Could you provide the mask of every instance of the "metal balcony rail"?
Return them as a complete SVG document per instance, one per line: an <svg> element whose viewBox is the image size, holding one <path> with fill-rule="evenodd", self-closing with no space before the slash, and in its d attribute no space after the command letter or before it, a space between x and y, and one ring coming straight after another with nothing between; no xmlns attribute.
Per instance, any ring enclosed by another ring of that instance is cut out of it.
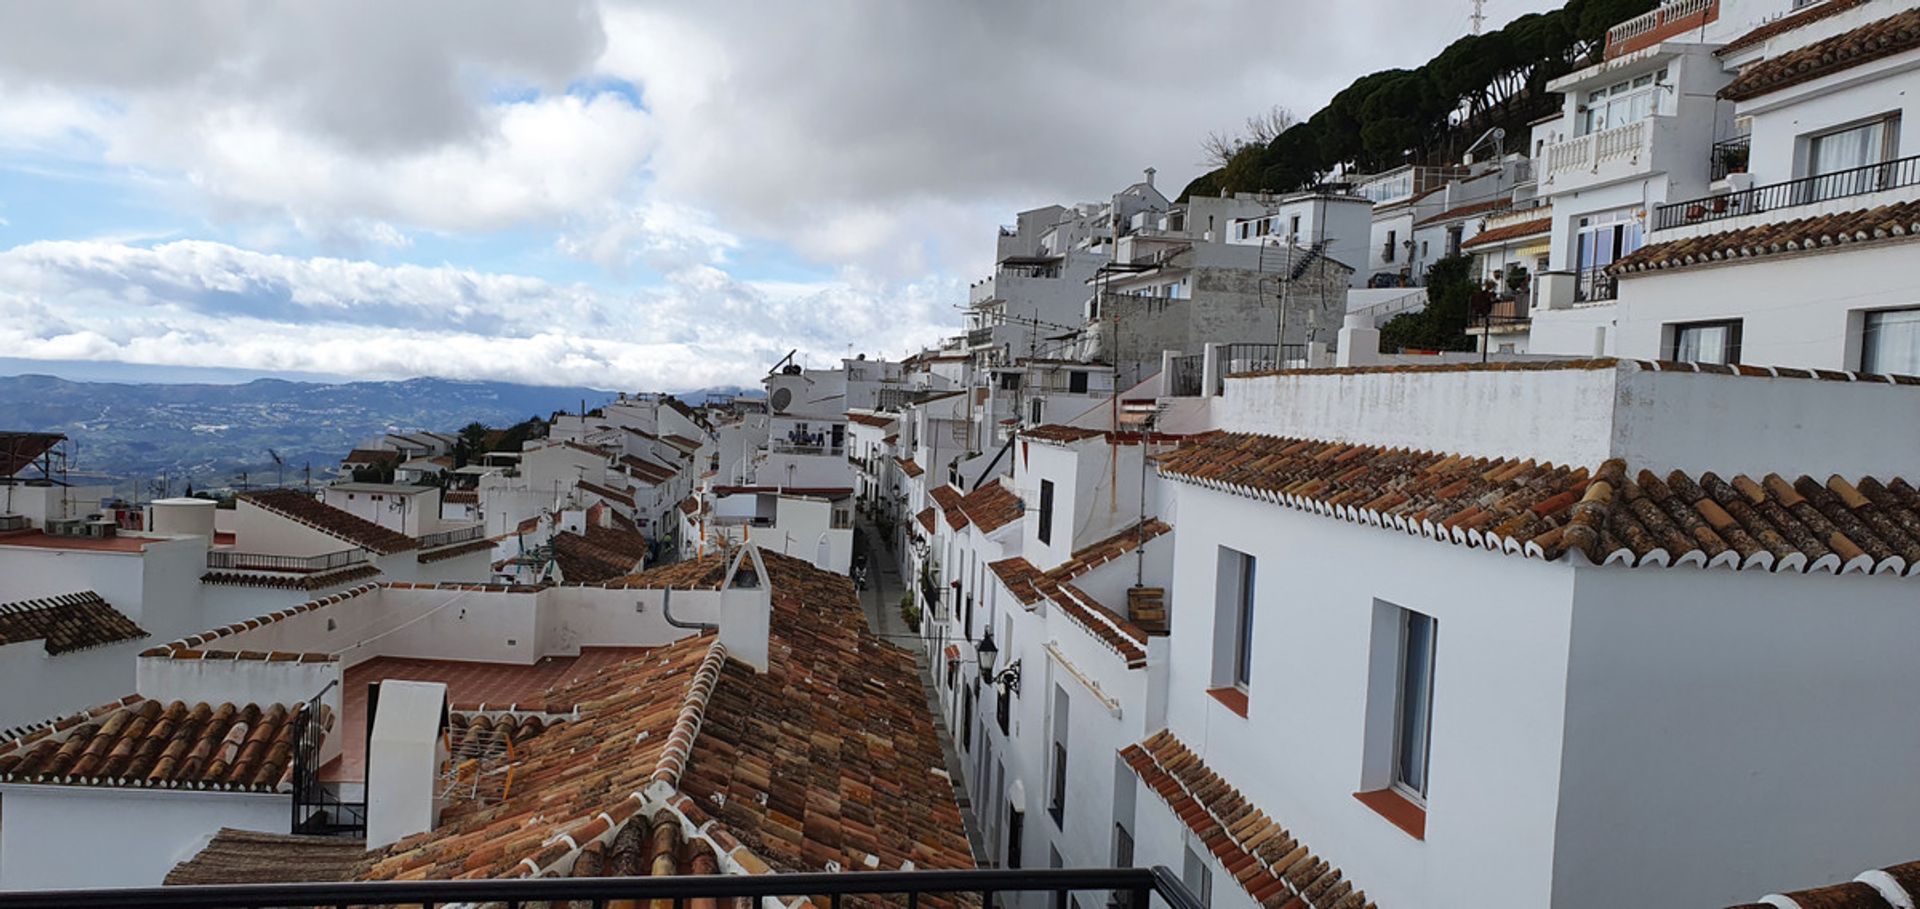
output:
<svg viewBox="0 0 1920 909"><path fill-rule="evenodd" d="M772 452L781 454L842 456L845 452L845 443L835 444L826 441L818 442L803 442L784 439L771 439L768 446Z"/></svg>
<svg viewBox="0 0 1920 909"><path fill-rule="evenodd" d="M1575 298L1577 302L1601 302L1615 300L1617 286L1614 278L1606 272L1607 265L1598 265L1576 271Z"/></svg>
<svg viewBox="0 0 1920 909"><path fill-rule="evenodd" d="M213 569L295 572L310 573L327 571L367 562L368 552L360 547L345 550L313 556L292 556L224 550L209 550L207 556L207 566Z"/></svg>
<svg viewBox="0 0 1920 909"><path fill-rule="evenodd" d="M1726 178L1731 172L1745 172L1749 159L1751 135L1743 135L1714 143L1710 150L1709 163L1709 181L1716 181Z"/></svg>
<svg viewBox="0 0 1920 909"><path fill-rule="evenodd" d="M1120 905L1144 909L1155 894L1171 909L1206 909L1164 865L1147 868L856 872L603 878L531 878L507 880L181 886L173 887L0 893L0 909L174 909L260 909L295 906L421 906L488 905L519 909L536 905L589 905L599 909L614 901L653 901L652 905L686 909L690 901L809 897L824 909L841 909L844 899L863 897L916 909L924 898L939 904L992 906L1001 894L1047 893L1063 904L1074 893L1095 893Z"/></svg>
<svg viewBox="0 0 1920 909"><path fill-rule="evenodd" d="M1865 166L1660 206L1656 209L1654 229L1660 230L1754 214L1920 184L1920 155Z"/></svg>
<svg viewBox="0 0 1920 909"><path fill-rule="evenodd" d="M970 347L984 345L990 343L993 337L993 330L991 326L968 330L967 342Z"/></svg>
<svg viewBox="0 0 1920 909"><path fill-rule="evenodd" d="M423 535L417 538L421 549L429 549L478 539L483 535L484 525L477 525Z"/></svg>

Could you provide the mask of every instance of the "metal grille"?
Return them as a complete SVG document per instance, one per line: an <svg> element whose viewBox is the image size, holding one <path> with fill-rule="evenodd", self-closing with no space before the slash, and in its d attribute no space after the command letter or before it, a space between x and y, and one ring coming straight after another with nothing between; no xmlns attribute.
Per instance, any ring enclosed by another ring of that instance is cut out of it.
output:
<svg viewBox="0 0 1920 909"><path fill-rule="evenodd" d="M352 837L364 837L366 829L366 804L364 800L353 802L342 800L337 790L319 779L322 747L326 730L325 709L322 699L327 692L339 684L331 682L302 707L295 721L292 775L293 792L291 832L297 834Z"/></svg>

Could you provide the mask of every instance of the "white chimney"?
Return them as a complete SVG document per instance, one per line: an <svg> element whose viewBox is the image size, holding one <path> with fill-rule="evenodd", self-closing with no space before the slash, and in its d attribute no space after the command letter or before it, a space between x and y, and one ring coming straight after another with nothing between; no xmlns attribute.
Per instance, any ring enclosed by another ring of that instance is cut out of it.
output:
<svg viewBox="0 0 1920 909"><path fill-rule="evenodd" d="M762 673L768 669L771 604L771 583L757 545L749 541L733 558L723 585L720 620L720 640L730 658L738 659Z"/></svg>
<svg viewBox="0 0 1920 909"><path fill-rule="evenodd" d="M1146 184L1149 188L1153 188L1156 173L1156 169L1152 167L1147 167L1144 171L1146 179Z"/></svg>
<svg viewBox="0 0 1920 909"><path fill-rule="evenodd" d="M442 723L447 701L444 683L388 680L381 682L366 754L367 848L374 849L433 828L438 821L437 776L444 754Z"/></svg>

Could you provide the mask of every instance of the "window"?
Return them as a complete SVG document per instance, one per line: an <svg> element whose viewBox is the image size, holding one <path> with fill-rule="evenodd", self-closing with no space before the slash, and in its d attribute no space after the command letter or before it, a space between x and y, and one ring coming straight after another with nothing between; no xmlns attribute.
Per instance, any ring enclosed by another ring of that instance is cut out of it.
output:
<svg viewBox="0 0 1920 909"><path fill-rule="evenodd" d="M1898 116L1890 116L1813 136L1808 139L1807 176L1819 178L1807 187L1808 197L1798 201L1811 202L1870 192L1884 188L1893 176L1886 168L1862 169L1894 159L1898 131Z"/></svg>
<svg viewBox="0 0 1920 909"><path fill-rule="evenodd" d="M1655 73L1643 75L1588 93L1581 123L1583 135L1626 125L1652 116L1660 112L1660 92L1668 87L1668 70L1664 68Z"/></svg>
<svg viewBox="0 0 1920 909"><path fill-rule="evenodd" d="M1673 335L1668 358L1680 362L1720 364L1735 364L1740 362L1741 320L1718 321L1680 324L1672 327Z"/></svg>
<svg viewBox="0 0 1920 909"><path fill-rule="evenodd" d="M1052 481L1043 479L1040 483L1039 500L1039 514L1037 528L1038 540L1043 544L1050 544L1054 499L1054 485Z"/></svg>
<svg viewBox="0 0 1920 909"><path fill-rule="evenodd" d="M1024 822L1024 810L1019 805L1010 805L1008 811L1007 832L1007 848L1004 867L1015 869L1022 867L1023 832Z"/></svg>
<svg viewBox="0 0 1920 909"><path fill-rule="evenodd" d="M1183 865L1181 880L1202 906L1211 906L1211 873L1205 861L1190 845L1184 848Z"/></svg>
<svg viewBox="0 0 1920 909"><path fill-rule="evenodd" d="M1214 688L1234 688L1244 693L1249 687L1252 656L1256 570L1256 559L1251 555L1221 546L1219 551L1216 590Z"/></svg>
<svg viewBox="0 0 1920 909"><path fill-rule="evenodd" d="M1427 258L1429 254L1429 244L1427 240L1421 240L1419 245L1420 257L1423 259Z"/></svg>
<svg viewBox="0 0 1920 909"><path fill-rule="evenodd" d="M1301 218L1298 214L1290 216L1289 222L1289 239L1297 239L1300 231Z"/></svg>
<svg viewBox="0 0 1920 909"><path fill-rule="evenodd" d="M1614 280L1603 270L1618 259L1640 248L1643 243L1643 227L1634 209L1621 209L1582 217L1577 221L1575 242L1576 299L1582 301L1602 301L1614 299Z"/></svg>
<svg viewBox="0 0 1920 909"><path fill-rule="evenodd" d="M1913 375L1920 374L1920 308L1865 313L1860 370L1868 373Z"/></svg>
<svg viewBox="0 0 1920 909"><path fill-rule="evenodd" d="M1063 827L1068 765L1068 736L1069 700L1064 687L1055 684L1053 700L1052 735L1053 739L1048 811L1058 827Z"/></svg>
<svg viewBox="0 0 1920 909"><path fill-rule="evenodd" d="M1005 372L1000 375L1000 386L1001 390L1010 391L1017 391L1021 386L1021 374L1016 372Z"/></svg>
<svg viewBox="0 0 1920 909"><path fill-rule="evenodd" d="M1447 228L1445 249L1448 256L1460 254L1464 229L1463 225L1454 225Z"/></svg>
<svg viewBox="0 0 1920 909"><path fill-rule="evenodd" d="M961 725L963 750L970 752L972 739L974 693L972 687L968 686L963 691Z"/></svg>
<svg viewBox="0 0 1920 909"><path fill-rule="evenodd" d="M1432 617L1405 609L1401 641L1394 751L1393 786L1404 794L1424 803L1427 792L1431 734L1432 696L1437 623Z"/></svg>
<svg viewBox="0 0 1920 909"><path fill-rule="evenodd" d="M1043 411L1044 399L1036 398L1030 402L1030 422L1034 424L1040 424L1043 420Z"/></svg>
<svg viewBox="0 0 1920 909"><path fill-rule="evenodd" d="M1068 388L1069 393L1082 394L1088 392L1089 380L1089 373L1082 371L1073 371L1069 373Z"/></svg>
<svg viewBox="0 0 1920 909"><path fill-rule="evenodd" d="M1011 690L1005 684L996 686L996 718L999 726L1004 736L1010 734L1010 720Z"/></svg>
<svg viewBox="0 0 1920 909"><path fill-rule="evenodd" d="M1385 243L1383 250L1383 261L1387 262L1391 262L1395 261L1397 242L1397 232L1393 230L1388 230Z"/></svg>

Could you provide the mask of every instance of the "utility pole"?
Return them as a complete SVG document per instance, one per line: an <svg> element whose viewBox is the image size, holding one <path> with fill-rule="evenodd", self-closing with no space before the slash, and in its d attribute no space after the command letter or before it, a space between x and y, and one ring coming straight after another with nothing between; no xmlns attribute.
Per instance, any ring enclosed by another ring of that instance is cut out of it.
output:
<svg viewBox="0 0 1920 909"><path fill-rule="evenodd" d="M1484 19L1484 8L1485 0L1471 0L1472 12L1470 16L1471 24L1471 34L1477 36L1482 34Z"/></svg>

